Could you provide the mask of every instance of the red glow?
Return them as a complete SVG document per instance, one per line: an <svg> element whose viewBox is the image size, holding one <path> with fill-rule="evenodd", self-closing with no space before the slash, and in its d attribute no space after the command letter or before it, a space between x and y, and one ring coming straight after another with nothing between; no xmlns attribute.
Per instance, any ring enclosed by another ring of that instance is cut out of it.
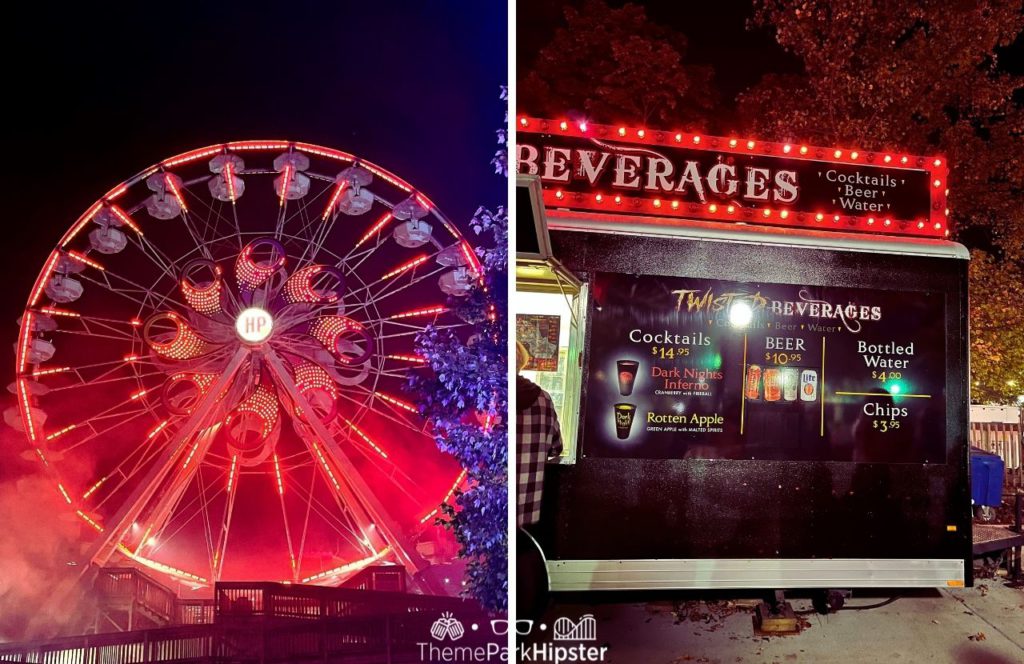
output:
<svg viewBox="0 0 1024 664"><path fill-rule="evenodd" d="M91 487L83 494L83 499L87 499L94 493L107 481L108 477L104 476Z"/></svg>
<svg viewBox="0 0 1024 664"><path fill-rule="evenodd" d="M275 452L273 455L273 461L275 470L277 487L278 489L279 495L284 496L284 488L282 476L278 456Z"/></svg>
<svg viewBox="0 0 1024 664"><path fill-rule="evenodd" d="M153 429L147 434L147 439L151 439L163 430L169 424L169 420L163 420Z"/></svg>
<svg viewBox="0 0 1024 664"><path fill-rule="evenodd" d="M236 199L236 193L234 183L233 163L229 160L224 162L223 174L228 189L229 197L232 203L235 203Z"/></svg>
<svg viewBox="0 0 1024 664"><path fill-rule="evenodd" d="M70 371L72 369L69 367L57 367L51 368L40 368L36 369L31 372L31 376L35 377L38 376L48 375Z"/></svg>
<svg viewBox="0 0 1024 664"><path fill-rule="evenodd" d="M281 190L279 200L279 205L284 206L286 200L288 189L290 185L294 168L290 161L285 167L282 178Z"/></svg>
<svg viewBox="0 0 1024 664"><path fill-rule="evenodd" d="M277 396L273 391L261 384L257 386L249 396L237 406L234 413L228 419L230 420L239 416L244 413L250 413L259 419L261 423L260 437L265 439L271 432L278 419L279 407Z"/></svg>
<svg viewBox="0 0 1024 664"><path fill-rule="evenodd" d="M383 450L364 432L360 429L352 422L342 416L342 419L355 435L361 439L381 456L386 459L388 457L387 453Z"/></svg>
<svg viewBox="0 0 1024 664"><path fill-rule="evenodd" d="M350 183L346 179L337 184L334 191L322 216L322 220L325 221L329 218L341 196Z"/></svg>
<svg viewBox="0 0 1024 664"><path fill-rule="evenodd" d="M415 193L415 198L418 203L427 210L431 210L434 206L426 197L419 193Z"/></svg>
<svg viewBox="0 0 1024 664"><path fill-rule="evenodd" d="M76 261L104 272L105 269L102 265L73 250L68 250L66 255Z"/></svg>
<svg viewBox="0 0 1024 664"><path fill-rule="evenodd" d="M376 235L394 216L389 212L384 214L360 239L356 244L354 248L357 248L366 242L372 237Z"/></svg>
<svg viewBox="0 0 1024 664"><path fill-rule="evenodd" d="M387 359L410 362L421 364L426 364L427 360L423 357L413 355L393 354L383 356Z"/></svg>
<svg viewBox="0 0 1024 664"><path fill-rule="evenodd" d="M381 279L386 280L400 275L424 263L429 260L429 256L425 255L421 255L401 265L382 276Z"/></svg>
<svg viewBox="0 0 1024 664"><path fill-rule="evenodd" d="M414 414L419 414L418 408L409 403L401 400L389 395L379 392L373 392L374 395L389 403Z"/></svg>
<svg viewBox="0 0 1024 664"><path fill-rule="evenodd" d="M72 311L60 309L50 306L44 306L39 309L40 313L51 315L76 318L81 317L81 314Z"/></svg>
<svg viewBox="0 0 1024 664"><path fill-rule="evenodd" d="M46 436L47 441L53 440L68 433L76 428L77 425L72 424Z"/></svg>
<svg viewBox="0 0 1024 664"><path fill-rule="evenodd" d="M76 510L76 514L92 527L99 532L103 532L104 530L102 526L86 514L81 510Z"/></svg>
<svg viewBox="0 0 1024 664"><path fill-rule="evenodd" d="M447 504L454 494L456 490L460 487L467 475L467 471L463 469L441 502L443 504ZM438 513L439 509L435 508L423 517L422 517L419 524L424 524L430 519Z"/></svg>
<svg viewBox="0 0 1024 664"><path fill-rule="evenodd" d="M197 149L177 156L169 160L162 162L162 166L169 168L185 163L197 160L207 156L215 155L222 151L222 146L212 146L210 147Z"/></svg>
<svg viewBox="0 0 1024 664"><path fill-rule="evenodd" d="M110 205L109 208L113 214L138 235L143 235L142 231L135 221L120 208L115 205Z"/></svg>
<svg viewBox="0 0 1024 664"><path fill-rule="evenodd" d="M169 173L164 176L165 185L171 192L176 199L183 213L188 213L188 208L175 181L176 177Z"/></svg>
<svg viewBox="0 0 1024 664"><path fill-rule="evenodd" d="M59 491L62 495L66 502L70 505L72 504L72 500L66 490L61 483L57 482L57 487Z"/></svg>
<svg viewBox="0 0 1024 664"><path fill-rule="evenodd" d="M227 484L227 493L231 494L234 487L236 486L234 482L235 475L237 467L237 461L238 457L237 454L232 456L232 458Z"/></svg>
<svg viewBox="0 0 1024 664"><path fill-rule="evenodd" d="M337 492L341 491L340 485L333 472L325 456L316 442L312 442L312 446L321 464L330 480L334 486Z"/></svg>
<svg viewBox="0 0 1024 664"><path fill-rule="evenodd" d="M422 316L427 316L440 314L448 311L447 307L440 305L431 306L404 312L390 316L386 319L390 320L408 318Z"/></svg>
<svg viewBox="0 0 1024 664"><path fill-rule="evenodd" d="M66 247L96 215L102 207L102 200L94 204L79 220L65 236L62 241L61 248Z"/></svg>

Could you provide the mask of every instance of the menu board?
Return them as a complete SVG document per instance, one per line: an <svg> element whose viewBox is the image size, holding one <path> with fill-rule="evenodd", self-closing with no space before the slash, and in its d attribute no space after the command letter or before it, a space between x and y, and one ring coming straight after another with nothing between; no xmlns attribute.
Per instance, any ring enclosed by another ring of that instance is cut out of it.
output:
<svg viewBox="0 0 1024 664"><path fill-rule="evenodd" d="M594 302L583 445L583 456L647 458L697 458L946 463L944 297L938 292L877 290L597 273L593 285Z"/></svg>
<svg viewBox="0 0 1024 664"><path fill-rule="evenodd" d="M516 339L525 346L529 354L529 360L523 369L528 371L549 372L557 372L559 357L559 341L561 317L557 315L523 314L516 314Z"/></svg>

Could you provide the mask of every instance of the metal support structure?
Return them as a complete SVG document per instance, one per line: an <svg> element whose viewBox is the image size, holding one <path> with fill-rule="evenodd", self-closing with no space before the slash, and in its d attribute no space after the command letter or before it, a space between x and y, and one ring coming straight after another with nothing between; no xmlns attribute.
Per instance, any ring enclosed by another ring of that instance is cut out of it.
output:
<svg viewBox="0 0 1024 664"><path fill-rule="evenodd" d="M394 549L396 555L413 575L421 571L425 565L388 513L386 509L363 479L352 462L340 447L308 402L295 385L281 361L274 353L265 351L264 356L280 384L306 416L307 421L342 472L341 482L347 486L354 503L350 507L364 510Z"/></svg>
<svg viewBox="0 0 1024 664"><path fill-rule="evenodd" d="M84 562L83 568L87 569L90 563L103 566L116 548L117 540L125 530L138 516L166 478L176 462L179 448L184 441L193 434L207 416L249 353L248 349L242 345L236 352L195 410L173 438L169 440L163 452L153 464L150 470L83 556Z"/></svg>

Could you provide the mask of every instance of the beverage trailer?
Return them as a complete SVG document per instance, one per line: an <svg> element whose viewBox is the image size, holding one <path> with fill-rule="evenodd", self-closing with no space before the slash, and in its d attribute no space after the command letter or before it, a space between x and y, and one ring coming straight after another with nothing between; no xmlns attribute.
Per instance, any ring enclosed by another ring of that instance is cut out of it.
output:
<svg viewBox="0 0 1024 664"><path fill-rule="evenodd" d="M949 239L945 157L819 147L524 116L517 118L517 169L521 186L517 235L516 331L533 356L524 373L551 393L560 417L566 453L547 467L540 523L527 529L542 550L550 591L699 589L817 589L957 587L972 586L972 521L968 459L968 251Z"/></svg>

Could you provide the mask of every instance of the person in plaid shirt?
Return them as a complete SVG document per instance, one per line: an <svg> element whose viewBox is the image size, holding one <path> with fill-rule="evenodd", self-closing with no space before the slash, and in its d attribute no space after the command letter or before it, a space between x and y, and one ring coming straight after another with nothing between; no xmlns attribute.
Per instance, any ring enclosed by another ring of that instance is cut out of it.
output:
<svg viewBox="0 0 1024 664"><path fill-rule="evenodd" d="M548 459L561 455L562 443L556 411L550 396L540 387L519 374L529 362L529 354L523 343L516 341L517 376L516 380L517 410L516 428L517 436L516 454L517 460L517 520L520 527L533 525L539 521L545 469Z"/></svg>

